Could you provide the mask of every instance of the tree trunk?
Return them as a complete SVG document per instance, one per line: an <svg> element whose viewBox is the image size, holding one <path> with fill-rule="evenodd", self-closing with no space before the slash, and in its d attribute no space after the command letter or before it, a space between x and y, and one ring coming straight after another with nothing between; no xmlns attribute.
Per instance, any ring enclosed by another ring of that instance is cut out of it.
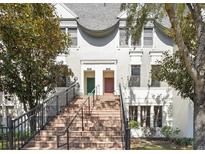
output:
<svg viewBox="0 0 205 154"><path fill-rule="evenodd" d="M201 91L202 92L196 92L198 93L197 96L197 100L194 104L194 135L193 149L197 150L201 149L205 150L205 93Z"/></svg>

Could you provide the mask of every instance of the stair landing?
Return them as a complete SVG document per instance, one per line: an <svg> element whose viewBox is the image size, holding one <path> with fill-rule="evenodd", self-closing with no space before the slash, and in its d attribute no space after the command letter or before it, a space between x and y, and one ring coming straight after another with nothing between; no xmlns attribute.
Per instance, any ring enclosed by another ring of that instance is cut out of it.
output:
<svg viewBox="0 0 205 154"><path fill-rule="evenodd" d="M84 111L84 131L82 131L82 122L80 116L75 119L70 128L69 139L69 145L70 149L83 150L87 149L88 150L95 149L93 150L102 149L107 150L111 149L120 150L123 148L122 140L121 123L120 108L120 104L118 96L110 95L104 95L102 96L98 96L98 100L94 104L94 106L91 106L91 110L90 115L87 114L89 109L85 106L86 111ZM77 99L72 105L68 107L59 115L45 127L45 129L40 131L40 133L35 136L35 138L30 141L23 149L34 150L38 150L43 149L47 150L52 149L67 149L67 139L66 134L60 137L60 147L57 147L56 139L57 140L56 134L59 133L59 130L64 130L69 122L73 117L87 97L84 96Z"/></svg>

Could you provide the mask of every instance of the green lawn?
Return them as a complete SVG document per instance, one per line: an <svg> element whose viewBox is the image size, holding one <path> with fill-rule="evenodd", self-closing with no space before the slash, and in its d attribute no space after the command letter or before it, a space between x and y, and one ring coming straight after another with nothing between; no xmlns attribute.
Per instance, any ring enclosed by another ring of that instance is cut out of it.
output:
<svg viewBox="0 0 205 154"><path fill-rule="evenodd" d="M0 140L0 150L5 149L6 149L6 145L7 147L6 142L5 140L3 143L2 145L2 140ZM7 144L8 144L8 143L7 142Z"/></svg>
<svg viewBox="0 0 205 154"><path fill-rule="evenodd" d="M135 138L137 139L132 139L131 142L131 149L134 150L192 150L192 146L191 145L185 146L181 146L173 143L169 141L158 140L146 139L139 139Z"/></svg>

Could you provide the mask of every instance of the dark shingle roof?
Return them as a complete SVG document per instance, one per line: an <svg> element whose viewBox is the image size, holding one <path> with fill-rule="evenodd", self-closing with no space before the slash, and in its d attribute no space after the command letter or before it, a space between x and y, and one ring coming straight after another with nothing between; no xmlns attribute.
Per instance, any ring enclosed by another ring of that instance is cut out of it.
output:
<svg viewBox="0 0 205 154"><path fill-rule="evenodd" d="M80 25L88 29L96 31L104 30L111 27L117 23L118 21L117 17L120 13L120 3L78 3L66 3L65 5L71 10L79 17L78 22Z"/></svg>

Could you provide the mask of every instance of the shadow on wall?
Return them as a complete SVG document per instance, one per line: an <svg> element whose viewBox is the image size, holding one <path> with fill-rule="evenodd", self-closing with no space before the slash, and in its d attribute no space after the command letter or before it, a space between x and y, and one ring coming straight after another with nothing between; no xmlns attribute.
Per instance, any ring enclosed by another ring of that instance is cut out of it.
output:
<svg viewBox="0 0 205 154"><path fill-rule="evenodd" d="M167 112L163 110L163 115L164 119L163 123L166 125L167 125L171 124L166 120L170 118L167 117L172 117L173 111L173 106L171 104L167 104L169 103L170 95L171 88L167 88L166 93L166 95L158 94L151 94L150 92L151 88L148 84L147 88L146 97L144 99L144 104L149 105L147 106L155 104L158 105L167 106ZM129 95L128 100L129 98L129 105L140 105L139 94L135 92L133 87L127 87L128 89L127 88ZM152 99L151 101L149 100Z"/></svg>
<svg viewBox="0 0 205 154"><path fill-rule="evenodd" d="M86 33L82 30L79 28L79 31L84 40L90 44L91 45L99 47L104 46L111 42L115 37L118 31L118 28L116 28L109 34L104 37L96 37L90 36L90 35Z"/></svg>
<svg viewBox="0 0 205 154"><path fill-rule="evenodd" d="M172 39L167 36L158 30L156 28L156 34L160 40L161 41L167 45L172 46L173 46L173 42Z"/></svg>

